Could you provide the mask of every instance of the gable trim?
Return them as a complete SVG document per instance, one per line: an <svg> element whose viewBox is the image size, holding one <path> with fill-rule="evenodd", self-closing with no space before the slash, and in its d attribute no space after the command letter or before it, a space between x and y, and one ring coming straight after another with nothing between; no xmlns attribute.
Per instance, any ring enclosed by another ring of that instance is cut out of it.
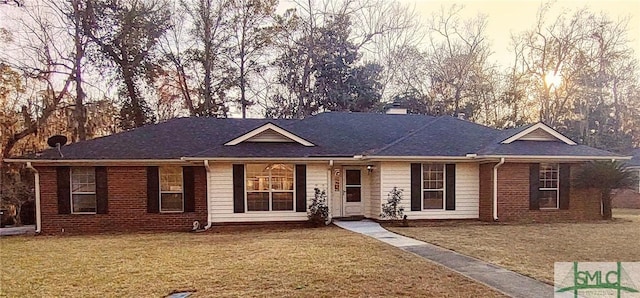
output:
<svg viewBox="0 0 640 298"><path fill-rule="evenodd" d="M226 146L233 146L248 140L257 135L268 130L272 130L281 135L293 141L305 146L310 147L316 146L314 144L288 131L284 129L279 127L272 123L268 123L264 125L250 131L224 144Z"/></svg>
<svg viewBox="0 0 640 298"><path fill-rule="evenodd" d="M578 144L545 124L540 122L506 139L501 142L503 144L509 144L520 139L525 136L535 131L536 130L540 129L556 138L557 139L569 145L576 145Z"/></svg>

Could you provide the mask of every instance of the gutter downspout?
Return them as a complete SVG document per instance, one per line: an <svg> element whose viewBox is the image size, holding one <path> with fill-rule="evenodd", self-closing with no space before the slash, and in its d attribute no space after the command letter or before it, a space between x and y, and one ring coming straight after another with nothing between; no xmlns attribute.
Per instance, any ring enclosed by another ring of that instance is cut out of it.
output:
<svg viewBox="0 0 640 298"><path fill-rule="evenodd" d="M36 228L35 233L40 233L41 231L41 207L40 184L40 179L38 170L34 168L31 162L27 162L26 167L34 171L35 197L36 220Z"/></svg>
<svg viewBox="0 0 640 298"><path fill-rule="evenodd" d="M213 223L212 218L211 212L209 212L209 195L208 195L210 188L210 181L209 177L211 173L211 169L208 160L204 160L204 166L206 170L206 174L207 194L207 224L204 228L204 232L205 231L211 228Z"/></svg>
<svg viewBox="0 0 640 298"><path fill-rule="evenodd" d="M493 171L493 219L494 221L498 221L498 206L497 208L498 198L498 169L501 165L505 163L505 159L506 158L502 157L499 163L494 166Z"/></svg>
<svg viewBox="0 0 640 298"><path fill-rule="evenodd" d="M333 217L332 210L332 194L333 180L332 182L333 176L333 172L334 160L329 160L329 163L327 171L327 206L329 209L329 219L328 217L329 222L331 222Z"/></svg>

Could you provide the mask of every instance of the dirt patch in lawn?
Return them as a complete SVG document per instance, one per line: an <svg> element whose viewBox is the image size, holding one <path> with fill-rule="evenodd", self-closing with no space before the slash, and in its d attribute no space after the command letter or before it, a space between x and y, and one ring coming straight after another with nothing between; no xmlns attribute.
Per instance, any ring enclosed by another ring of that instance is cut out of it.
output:
<svg viewBox="0 0 640 298"><path fill-rule="evenodd" d="M501 295L460 275L415 256L369 238L334 227L317 229L270 229L254 231L228 231L191 234L182 233L81 236L67 237L9 237L0 239L0 296L17 297L58 297L63 296L86 297L123 296L142 297L160 297L177 290L196 290L195 297L228 296L413 296L436 297L496 297Z"/></svg>
<svg viewBox="0 0 640 298"><path fill-rule="evenodd" d="M640 250L638 246L640 235L640 210L614 210L614 221L598 221L582 223L522 224L453 223L448 225L441 223L435 225L425 224L408 228L396 227L387 227L389 230L434 244L499 265L548 283L553 284L553 270L554 262L591 261L640 261Z"/></svg>

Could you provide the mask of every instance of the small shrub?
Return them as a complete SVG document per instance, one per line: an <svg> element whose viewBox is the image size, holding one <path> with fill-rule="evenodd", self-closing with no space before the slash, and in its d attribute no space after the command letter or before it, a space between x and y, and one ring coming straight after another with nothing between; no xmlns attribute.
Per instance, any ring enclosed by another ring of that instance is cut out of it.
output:
<svg viewBox="0 0 640 298"><path fill-rule="evenodd" d="M314 188L314 197L311 204L309 208L308 215L309 221L313 226L317 227L329 224L329 208L327 204L327 195L325 190L321 190L318 188Z"/></svg>
<svg viewBox="0 0 640 298"><path fill-rule="evenodd" d="M403 190L396 187L392 187L394 188L389 192L387 199L387 203L382 204L382 213L379 215L383 218L394 220L402 219L406 222L406 215L404 215L404 208L400 205L403 198Z"/></svg>

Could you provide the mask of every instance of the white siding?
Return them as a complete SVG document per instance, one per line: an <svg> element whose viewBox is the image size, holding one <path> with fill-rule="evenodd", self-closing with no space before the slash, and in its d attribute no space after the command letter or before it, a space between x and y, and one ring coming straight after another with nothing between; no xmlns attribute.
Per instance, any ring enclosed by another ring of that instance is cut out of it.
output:
<svg viewBox="0 0 640 298"><path fill-rule="evenodd" d="M376 218L376 219L380 217L381 207L381 171L380 164L376 164L375 168L369 177L370 181L370 194L369 196L371 204L369 210L368 208L369 213L364 216L371 218Z"/></svg>
<svg viewBox="0 0 640 298"><path fill-rule="evenodd" d="M213 222L248 222L271 221L295 221L306 220L307 216L306 212L283 211L273 212L255 212L233 213L233 172L231 163L211 163L211 173L208 174L208 210ZM307 207L314 195L314 188L326 189L327 183L327 174L326 165L320 164L308 164L307 169Z"/></svg>
<svg viewBox="0 0 640 298"><path fill-rule="evenodd" d="M246 142L292 142L294 141L290 139L275 131L271 129L268 129L246 140Z"/></svg>
<svg viewBox="0 0 640 298"><path fill-rule="evenodd" d="M366 217L371 217L371 213L372 203L370 193L371 195L371 180L373 173L369 173L366 166L361 168L361 198L363 205L364 210L363 211L363 215Z"/></svg>
<svg viewBox="0 0 640 298"><path fill-rule="evenodd" d="M403 200L402 204L409 219L458 219L479 218L479 165L471 163L460 163L456 164L456 206L455 210L433 210L411 211L411 185L410 162L384 162L380 164L381 176L381 185L380 196L383 201L390 190L395 186L403 190Z"/></svg>
<svg viewBox="0 0 640 298"><path fill-rule="evenodd" d="M558 141L558 139L552 135L542 129L537 129L519 138L518 140L523 140L542 141Z"/></svg>
<svg viewBox="0 0 640 298"><path fill-rule="evenodd" d="M381 177L380 198L382 202L385 202L389 192L395 187L403 191L403 199L401 204L404 208L405 212L411 220L415 218L409 216L409 213L411 201L410 190L411 190L410 171L410 163L406 162L383 162L379 165Z"/></svg>

